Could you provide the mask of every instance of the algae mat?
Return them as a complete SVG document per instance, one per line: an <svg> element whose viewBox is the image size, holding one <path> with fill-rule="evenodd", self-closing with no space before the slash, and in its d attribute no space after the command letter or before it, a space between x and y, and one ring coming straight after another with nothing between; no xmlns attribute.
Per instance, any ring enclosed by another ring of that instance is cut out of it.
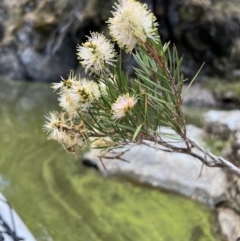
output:
<svg viewBox="0 0 240 241"><path fill-rule="evenodd" d="M48 85L40 84L5 82L1 81L0 96L0 189L8 199L29 228L38 241L52 240L57 241L68 241L72 240L85 241L206 241L219 240L216 230L215 213L208 207L177 195L139 186L124 180L104 178L95 171L86 169L78 164L72 155L67 154L60 146L51 141L46 141L46 135L42 133L43 115L48 111L56 108L55 98Z"/></svg>

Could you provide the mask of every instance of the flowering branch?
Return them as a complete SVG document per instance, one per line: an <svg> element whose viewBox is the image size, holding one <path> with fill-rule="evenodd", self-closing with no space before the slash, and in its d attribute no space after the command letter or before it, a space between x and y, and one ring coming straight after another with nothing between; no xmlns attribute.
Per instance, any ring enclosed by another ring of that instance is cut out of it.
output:
<svg viewBox="0 0 240 241"><path fill-rule="evenodd" d="M121 68L122 63L121 52L118 56L114 49L114 45L103 34L91 33L86 42L77 46L77 57L89 76L94 76L94 79L82 78L71 71L67 79L62 79L61 83L53 83L52 87L59 95L59 104L62 109L61 113L53 111L46 115L46 121L43 127L48 134L48 139L52 139L60 143L66 150L75 154L79 152L91 149L97 151L97 154L104 168L103 158L125 160L124 155L128 150L119 153L114 150L133 143L148 145L148 140L160 145L149 146L157 150L162 148L166 151L184 153L192 156L198 159L207 166L216 167L222 167L240 176L240 169L221 157L217 157L200 147L193 141L187 137L185 119L182 109L182 89L184 78L180 70L181 60L175 47L171 49L169 43L163 45L157 30L156 17L147 9L147 5L133 0L120 0L114 7L113 16L107 21L112 39L123 49L128 53L133 55L138 67L134 68L135 74L134 78L129 77ZM168 139L159 130L160 126L169 127L176 133L172 139L178 136L178 145Z"/></svg>

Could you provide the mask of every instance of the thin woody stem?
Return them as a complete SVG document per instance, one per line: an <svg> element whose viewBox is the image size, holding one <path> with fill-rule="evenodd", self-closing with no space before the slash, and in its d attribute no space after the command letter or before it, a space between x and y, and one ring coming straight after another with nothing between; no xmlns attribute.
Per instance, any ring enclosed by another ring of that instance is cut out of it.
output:
<svg viewBox="0 0 240 241"><path fill-rule="evenodd" d="M163 56L159 56L155 49L148 43L146 42L144 45L148 51L151 57L156 61L160 68L164 70L168 77L170 81L172 89L173 89L174 96L176 97L176 106L177 104L176 110L181 118L181 124L179 121L178 116L175 116L177 121L179 125L183 127L183 134L182 131L178 132L182 137L184 137L186 136L186 125L184 115L181 109L182 104L182 100L181 95L179 92L179 90L176 85L175 82L175 81L170 71L164 61L162 57Z"/></svg>
<svg viewBox="0 0 240 241"><path fill-rule="evenodd" d="M196 144L195 148L201 152L201 154L191 151L189 154L194 157L195 157L201 161L201 162L210 167L219 167L224 168L229 171L236 174L236 175L240 176L240 169L236 166L222 157L216 156L209 152L204 151L204 150L195 143Z"/></svg>
<svg viewBox="0 0 240 241"><path fill-rule="evenodd" d="M160 67L161 68L167 73L168 77L171 82L174 92L174 93L177 97L178 91L175 84L174 79L172 76L170 71L164 62L161 56L159 56L155 49L149 44L146 41L145 45L144 45L149 52L152 58L157 62Z"/></svg>
<svg viewBox="0 0 240 241"><path fill-rule="evenodd" d="M232 163L221 157L213 155L211 152L205 150L196 143L190 139L186 137L183 141L185 142L186 146L187 147L179 147L167 141L161 140L153 140L158 144L168 149L164 149L160 148L160 150L171 152L176 152L190 155L196 158L200 161L207 166L212 167L220 167L232 172L239 176L240 176L240 169ZM158 148L154 146L148 145L148 146L153 148L157 150ZM146 145L146 144L147 143L143 142L142 143Z"/></svg>
<svg viewBox="0 0 240 241"><path fill-rule="evenodd" d="M186 147L180 147L176 146L176 142L171 142L160 139L161 140L154 138L149 138L148 141L154 142L154 146L145 140L143 140L138 144L142 144L151 148L152 148L157 151L162 150L160 151L169 152L180 153L189 155L197 159L207 166L210 167L220 167L233 173L240 177L240 169L232 163L221 157L213 155L212 153L205 150L196 143L187 137L185 140L183 140L186 145ZM104 168L105 169L107 169L105 165L103 163L103 159L115 159L120 160L126 162L130 162L123 158L123 155L127 153L130 149L127 149L127 150L120 153L114 154L114 152L108 154L112 154L114 155L107 156L99 156L100 161ZM157 147L156 144L160 144Z"/></svg>

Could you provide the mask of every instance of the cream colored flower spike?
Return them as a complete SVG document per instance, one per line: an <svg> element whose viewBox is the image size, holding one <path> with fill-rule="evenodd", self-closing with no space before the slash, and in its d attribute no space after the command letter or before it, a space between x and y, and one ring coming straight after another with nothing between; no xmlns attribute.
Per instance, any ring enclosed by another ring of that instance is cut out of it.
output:
<svg viewBox="0 0 240 241"><path fill-rule="evenodd" d="M136 97L132 96L129 96L129 93L119 96L115 103L112 105L113 119L116 120L123 118L126 115L127 111L131 110L133 108L137 101Z"/></svg>
<svg viewBox="0 0 240 241"><path fill-rule="evenodd" d="M118 5L117 3L114 8L113 17L108 20L109 27L110 33L114 40L118 43L119 47L125 49L127 53L131 53L137 43L146 42L148 37L149 38L157 42L157 31L156 27L157 25L155 16L148 10L146 4L142 4L136 1L132 0L121 0Z"/></svg>
<svg viewBox="0 0 240 241"><path fill-rule="evenodd" d="M96 73L98 73L105 69L106 64L108 64L112 65L115 60L116 54L114 50L113 44L111 44L109 40L107 40L105 36L101 34L97 33L91 33L91 37L88 37L88 41L84 43L83 44L82 46L78 45L77 48L77 55L80 62L85 69L85 72Z"/></svg>

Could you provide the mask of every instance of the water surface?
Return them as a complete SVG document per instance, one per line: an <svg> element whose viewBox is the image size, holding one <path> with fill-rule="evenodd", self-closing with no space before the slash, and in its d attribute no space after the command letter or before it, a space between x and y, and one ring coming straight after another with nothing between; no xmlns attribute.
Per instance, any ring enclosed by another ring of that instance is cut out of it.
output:
<svg viewBox="0 0 240 241"><path fill-rule="evenodd" d="M103 177L95 171L84 168L79 163L72 155L66 153L61 146L52 141L47 141L45 135L42 131L43 115L49 111L56 108L56 95L52 94L49 85L25 83L6 81L0 81L0 190L8 199L34 235L38 241L68 241L72 240L85 241L208 241L219 240L216 230L215 212L208 207L183 197L151 188L135 185L129 181Z"/></svg>

